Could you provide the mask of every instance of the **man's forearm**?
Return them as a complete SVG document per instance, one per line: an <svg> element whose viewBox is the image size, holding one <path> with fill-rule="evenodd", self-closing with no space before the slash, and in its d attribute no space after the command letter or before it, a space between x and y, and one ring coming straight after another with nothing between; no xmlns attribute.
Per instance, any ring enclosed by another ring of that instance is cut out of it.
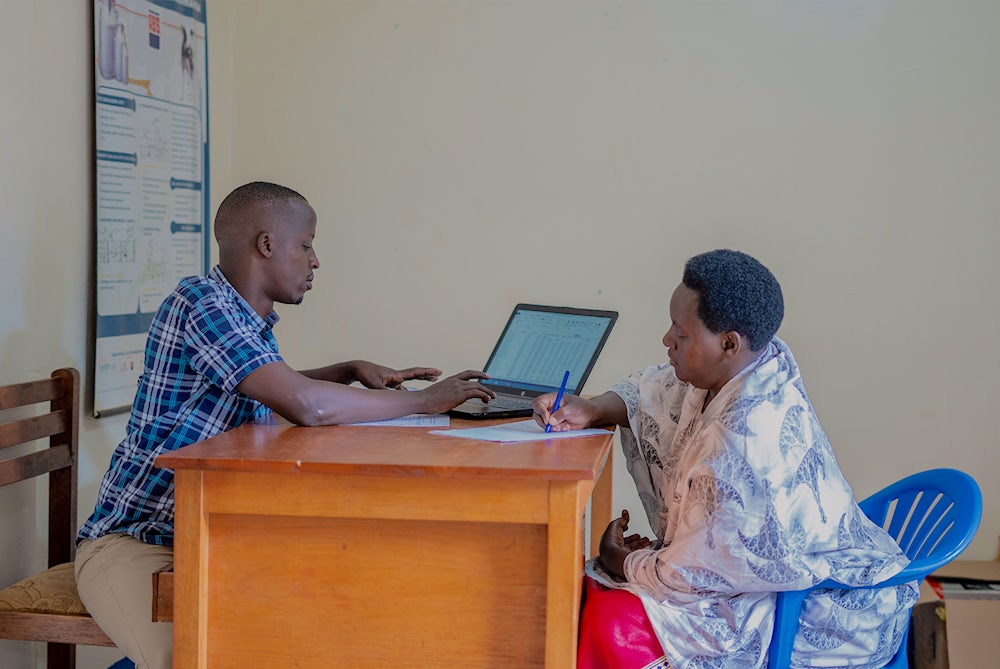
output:
<svg viewBox="0 0 1000 669"><path fill-rule="evenodd" d="M356 376L355 367L357 361L348 361L333 364L320 368L299 371L301 374L309 378L343 384L347 385L357 380Z"/></svg>

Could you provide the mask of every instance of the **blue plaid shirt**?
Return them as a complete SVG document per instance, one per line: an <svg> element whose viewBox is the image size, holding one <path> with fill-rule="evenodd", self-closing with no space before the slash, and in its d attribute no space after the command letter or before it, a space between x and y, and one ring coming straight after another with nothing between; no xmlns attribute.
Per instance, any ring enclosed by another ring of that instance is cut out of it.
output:
<svg viewBox="0 0 1000 669"><path fill-rule="evenodd" d="M274 312L262 319L230 284L217 266L205 277L185 277L161 305L151 325L146 343L144 371L140 378L124 440L116 448L100 488L96 508L80 530L77 540L92 539L111 533L126 533L148 543L172 547L174 530L174 471L155 467L154 460L159 455L205 439L268 414L270 410L261 403L236 391L236 386L249 374L265 364L282 360L272 330L279 317Z"/></svg>

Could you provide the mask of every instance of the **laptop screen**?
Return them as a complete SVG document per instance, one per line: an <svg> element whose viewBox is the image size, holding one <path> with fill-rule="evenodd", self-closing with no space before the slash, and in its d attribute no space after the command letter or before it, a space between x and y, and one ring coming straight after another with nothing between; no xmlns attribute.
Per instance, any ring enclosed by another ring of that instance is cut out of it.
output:
<svg viewBox="0 0 1000 669"><path fill-rule="evenodd" d="M617 317L617 312L519 304L514 310L484 370L492 377L485 384L516 390L526 391L533 395L557 391L566 370L571 371L566 390L575 394L581 390L592 369Z"/></svg>

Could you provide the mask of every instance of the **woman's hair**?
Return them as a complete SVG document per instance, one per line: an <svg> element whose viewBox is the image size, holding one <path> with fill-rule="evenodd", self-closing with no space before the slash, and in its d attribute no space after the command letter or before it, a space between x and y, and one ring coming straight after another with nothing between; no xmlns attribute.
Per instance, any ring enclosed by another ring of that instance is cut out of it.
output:
<svg viewBox="0 0 1000 669"><path fill-rule="evenodd" d="M698 316L712 333L735 331L746 338L752 351L759 351L768 343L777 331L783 318L783 297L779 283L768 269L753 257L739 251L720 249L694 256L687 261L683 274L682 284L698 294Z"/></svg>

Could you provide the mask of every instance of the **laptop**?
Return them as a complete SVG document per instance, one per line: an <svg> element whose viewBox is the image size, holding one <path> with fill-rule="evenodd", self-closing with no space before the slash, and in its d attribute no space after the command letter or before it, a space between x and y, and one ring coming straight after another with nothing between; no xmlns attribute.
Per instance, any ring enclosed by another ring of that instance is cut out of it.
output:
<svg viewBox="0 0 1000 669"><path fill-rule="evenodd" d="M491 376L480 383L497 393L497 397L487 403L477 399L467 401L448 412L454 417L470 419L483 419L532 416L532 401L542 394L558 391L566 371L570 371L566 393L580 394L617 319L619 312L611 311L525 304L516 304L483 370Z"/></svg>

